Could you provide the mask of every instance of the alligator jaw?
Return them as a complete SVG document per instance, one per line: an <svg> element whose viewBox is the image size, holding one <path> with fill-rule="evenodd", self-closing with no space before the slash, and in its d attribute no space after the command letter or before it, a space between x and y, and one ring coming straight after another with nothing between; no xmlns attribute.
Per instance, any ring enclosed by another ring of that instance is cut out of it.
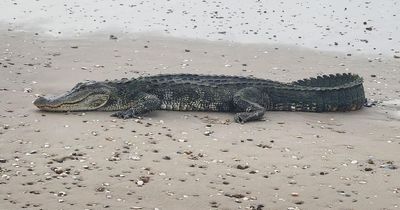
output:
<svg viewBox="0 0 400 210"><path fill-rule="evenodd" d="M57 97L40 97L36 99L33 103L41 110L46 111L58 112L73 111L84 111L95 110L103 106L108 102L109 96L105 94L90 94L81 98L73 100L69 97L71 96L67 94Z"/></svg>
<svg viewBox="0 0 400 210"><path fill-rule="evenodd" d="M47 111L64 111L66 106L68 106L68 104L72 105L79 102L80 101L67 103L65 102L63 103L56 99L57 98L43 97L39 97L33 102L35 106L37 106L40 110Z"/></svg>

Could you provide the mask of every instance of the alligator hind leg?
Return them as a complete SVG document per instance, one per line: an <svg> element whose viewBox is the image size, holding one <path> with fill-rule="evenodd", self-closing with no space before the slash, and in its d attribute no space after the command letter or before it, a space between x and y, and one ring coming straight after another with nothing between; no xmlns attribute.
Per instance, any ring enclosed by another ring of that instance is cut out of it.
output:
<svg viewBox="0 0 400 210"><path fill-rule="evenodd" d="M233 98L233 102L235 107L239 112L235 114L234 120L238 123L244 123L250 121L254 121L262 119L263 116L266 110L266 107L269 103L269 99L267 95L262 93L259 89L251 87L245 88L240 90L235 94Z"/></svg>
<svg viewBox="0 0 400 210"><path fill-rule="evenodd" d="M147 94L142 94L142 95L134 99L134 105L130 108L126 110L120 111L113 114L111 116L125 119L137 117L143 114L159 109L161 104L160 100L155 95Z"/></svg>

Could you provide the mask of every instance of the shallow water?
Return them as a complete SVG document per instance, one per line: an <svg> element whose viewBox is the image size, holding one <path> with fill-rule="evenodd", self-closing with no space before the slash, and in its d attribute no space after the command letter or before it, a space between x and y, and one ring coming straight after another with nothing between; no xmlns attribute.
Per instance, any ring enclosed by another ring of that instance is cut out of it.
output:
<svg viewBox="0 0 400 210"><path fill-rule="evenodd" d="M369 54L377 54L381 53L392 56L400 49L400 4L395 0L375 0L370 1L348 0L340 0L302 1L298 0L280 1L238 1L228 0L208 1L188 0L184 1L170 0L153 1L149 0L139 1L130 1L126 0L112 1L101 0L91 1L70 1L38 0L34 1L18 0L0 1L0 22L8 24L10 29L25 30L37 32L41 35L49 35L65 38L88 35L97 32L104 32L112 34L146 32L156 32L173 36L215 40L223 40L247 43L274 43L296 45L312 48L349 53L359 52Z"/></svg>

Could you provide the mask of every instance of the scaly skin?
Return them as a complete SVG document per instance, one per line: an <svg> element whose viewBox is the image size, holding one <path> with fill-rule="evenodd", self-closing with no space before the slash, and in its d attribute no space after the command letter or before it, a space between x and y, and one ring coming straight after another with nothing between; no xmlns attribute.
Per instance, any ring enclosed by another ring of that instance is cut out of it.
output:
<svg viewBox="0 0 400 210"><path fill-rule="evenodd" d="M173 75L160 75L113 81L79 83L72 90L61 96L52 98L40 97L33 103L40 109L46 111L87 111L91 110L110 111L118 111L111 116L122 118L129 118L136 117L154 110L201 111L236 112L235 121L242 123L261 119L266 111L298 111L315 112L346 111L357 110L363 107L365 99L362 77L352 74L346 74L326 75L308 79L300 80L290 83L284 83L268 80L249 77L202 75L185 74L177 74Z"/></svg>

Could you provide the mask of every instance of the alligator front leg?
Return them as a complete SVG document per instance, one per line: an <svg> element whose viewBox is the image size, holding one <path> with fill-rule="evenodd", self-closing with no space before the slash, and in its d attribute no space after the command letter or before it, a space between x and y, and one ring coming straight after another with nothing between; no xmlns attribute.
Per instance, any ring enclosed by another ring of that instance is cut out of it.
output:
<svg viewBox="0 0 400 210"><path fill-rule="evenodd" d="M267 95L262 93L259 89L251 87L239 90L234 96L233 100L235 108L240 112L235 114L234 120L238 123L244 123L250 121L254 121L262 119L263 116L266 110L266 107L269 103L269 99Z"/></svg>
<svg viewBox="0 0 400 210"><path fill-rule="evenodd" d="M160 108L161 103L157 96L149 94L142 94L142 95L134 99L134 105L130 108L126 110L120 111L113 114L111 116L125 119L137 117L143 114L156 110Z"/></svg>

